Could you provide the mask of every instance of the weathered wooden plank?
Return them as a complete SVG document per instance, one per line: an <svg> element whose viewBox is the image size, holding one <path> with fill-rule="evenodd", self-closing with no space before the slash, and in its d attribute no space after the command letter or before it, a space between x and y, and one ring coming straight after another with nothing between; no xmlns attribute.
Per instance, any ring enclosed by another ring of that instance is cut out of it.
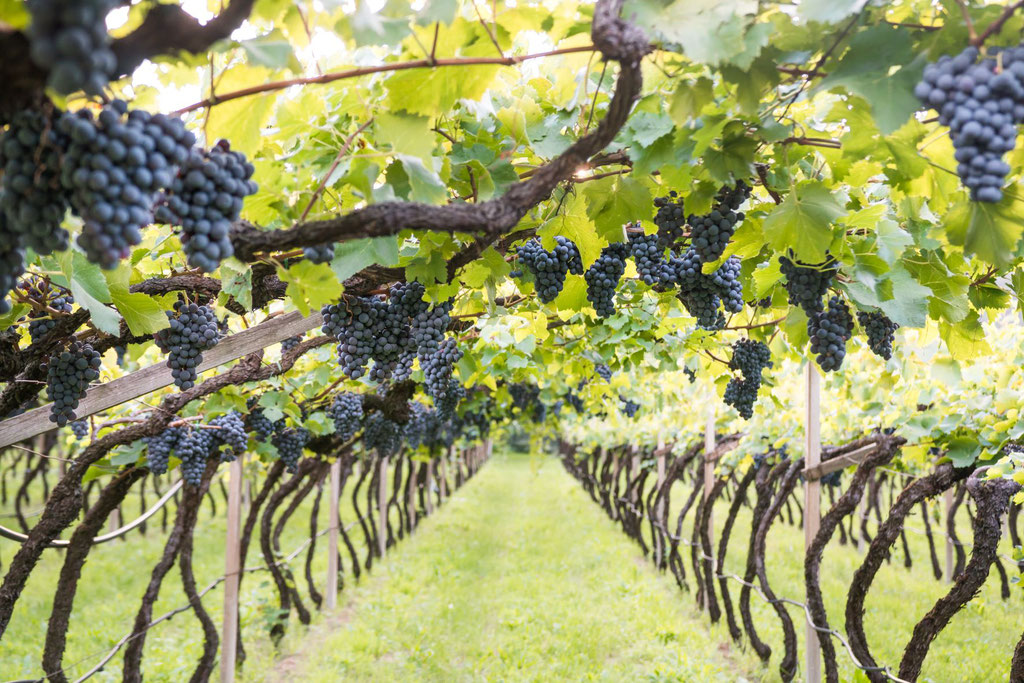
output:
<svg viewBox="0 0 1024 683"><path fill-rule="evenodd" d="M321 325L322 319L319 311L305 317L296 311L264 321L254 327L224 338L212 349L204 353L204 359L197 370L202 373L289 338L306 332ZM76 415L81 419L173 384L171 370L162 362L90 389L80 402ZM0 421L0 448L2 448L53 429L55 424L50 421L50 405L45 405L20 415Z"/></svg>
<svg viewBox="0 0 1024 683"><path fill-rule="evenodd" d="M819 480L823 477L831 473L861 462L868 456L875 452L877 446L874 444L868 444L851 452L828 460L812 467L806 467L803 473L806 480L811 481Z"/></svg>
<svg viewBox="0 0 1024 683"><path fill-rule="evenodd" d="M235 679L235 667L238 627L239 587L239 578L242 564L240 556L241 544L241 504L244 473L244 455L232 461L229 470L228 503L225 554L225 572L221 651L221 683L232 683Z"/></svg>
<svg viewBox="0 0 1024 683"><path fill-rule="evenodd" d="M805 465L807 469L813 470L820 467L821 446L820 437L820 376L813 362L809 360L806 367L805 420ZM805 499L804 511L805 547L810 547L820 527L820 481L807 477L804 486ZM805 672L805 680L809 683L820 683L822 663L818 631L808 622L806 627Z"/></svg>

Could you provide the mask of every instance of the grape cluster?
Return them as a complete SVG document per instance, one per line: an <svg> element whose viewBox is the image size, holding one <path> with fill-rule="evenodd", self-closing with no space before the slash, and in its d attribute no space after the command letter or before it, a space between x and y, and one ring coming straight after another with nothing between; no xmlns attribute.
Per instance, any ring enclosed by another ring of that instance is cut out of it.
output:
<svg viewBox="0 0 1024 683"><path fill-rule="evenodd" d="M463 354L457 345L454 339L446 338L442 342L437 350L422 360L421 364L425 377L425 387L429 395L437 401L448 391L449 384L455 364L460 360Z"/></svg>
<svg viewBox="0 0 1024 683"><path fill-rule="evenodd" d="M630 233L629 238L629 247L639 276L643 282L649 286L660 288L669 288L675 283L675 272L665 256L665 249L659 243L658 235L648 235L641 233Z"/></svg>
<svg viewBox="0 0 1024 683"><path fill-rule="evenodd" d="M250 412L247 417L247 424L256 434L259 440L266 442L273 434L275 430L275 424L268 419L265 415L262 407L258 406L258 397L252 396L247 401L247 406Z"/></svg>
<svg viewBox="0 0 1024 683"><path fill-rule="evenodd" d="M391 378L394 372L407 357L413 344L409 314L401 299L402 291L398 291L390 294L387 302L377 302L378 311L377 320L374 330L374 344L372 355L375 362L369 377L376 382L383 382Z"/></svg>
<svg viewBox="0 0 1024 683"><path fill-rule="evenodd" d="M322 311L324 321L323 328L324 333L335 337L338 341L337 354L339 363L345 375L352 379L357 379L365 375L365 367L370 358L375 346L374 331L379 313L379 308L377 300L355 297L342 303L325 306Z"/></svg>
<svg viewBox="0 0 1024 683"><path fill-rule="evenodd" d="M525 410L538 400L540 395L540 390L538 386L522 383L509 384L508 388L513 401L513 405L521 411Z"/></svg>
<svg viewBox="0 0 1024 683"><path fill-rule="evenodd" d="M890 359L892 355L892 349L895 337L895 331L900 327L879 311L869 312L858 311L857 319L867 336L869 347L874 354L886 360Z"/></svg>
<svg viewBox="0 0 1024 683"><path fill-rule="evenodd" d="M69 235L61 226L68 205L67 194L61 183L61 166L60 151L67 146L65 138L53 128L51 121L40 112L30 110L16 113L12 118L9 128L0 138L0 155L5 191L0 197L0 208L7 218L6 228L16 246L28 246L38 253L45 254L64 250L68 247Z"/></svg>
<svg viewBox="0 0 1024 683"><path fill-rule="evenodd" d="M516 251L520 261L530 272L533 277L538 297L543 304L554 300L563 289L567 273L582 275L584 271L580 252L572 241L562 236L555 236L556 244L552 251L545 250L538 239L534 238L519 246Z"/></svg>
<svg viewBox="0 0 1024 683"><path fill-rule="evenodd" d="M584 274L587 287L587 299L593 306L598 317L603 318L611 316L615 313L614 297L616 289L626 267L626 260L630 253L630 248L628 244L619 242L611 244L603 248L601 254L587 270Z"/></svg>
<svg viewBox="0 0 1024 683"><path fill-rule="evenodd" d="M26 4L31 17L31 23L27 30L30 43L30 58L40 68L48 71L47 84L62 95L68 95L81 90L92 96L100 95L117 70L117 61L106 26L106 15L119 3L114 0L28 0Z"/></svg>
<svg viewBox="0 0 1024 683"><path fill-rule="evenodd" d="M940 124L949 126L958 166L957 172L973 199L984 202L998 202L1003 198L1002 185L1011 168L1003 159L1004 154L1014 148L1018 124L1024 123L1024 46L1012 48L990 48L988 57L978 62L979 50L971 45L955 57L945 56L925 68L922 81L915 87L915 95L926 105L936 110Z"/></svg>
<svg viewBox="0 0 1024 683"><path fill-rule="evenodd" d="M88 436L89 432L89 423L85 420L77 420L70 423L71 429L77 440L81 440Z"/></svg>
<svg viewBox="0 0 1024 683"><path fill-rule="evenodd" d="M605 381L610 382L612 376L612 372L610 368L607 364L599 363L595 365L595 373Z"/></svg>
<svg viewBox="0 0 1024 683"><path fill-rule="evenodd" d="M24 273L25 262L25 253L17 236L8 229L8 221L4 212L0 209L0 314L6 314L12 309L7 296L15 287L20 276ZM2 206L6 193L0 187L0 206Z"/></svg>
<svg viewBox="0 0 1024 683"><path fill-rule="evenodd" d="M832 296L829 301L827 310L813 315L808 320L807 329L811 344L811 352L815 354L818 364L822 371L827 372L838 370L841 366L846 352L846 342L852 335L854 323L847 304L839 296Z"/></svg>
<svg viewBox="0 0 1024 683"><path fill-rule="evenodd" d="M169 319L170 327L159 331L154 335L154 340L161 351L169 354L167 365L171 370L175 385L184 391L194 386L197 375L197 367L202 363L202 352L211 348L219 342L220 336L217 318L209 307L179 300L174 305L174 310L166 313Z"/></svg>
<svg viewBox="0 0 1024 683"><path fill-rule="evenodd" d="M690 247L681 257L672 257L669 262L674 272L675 281L679 287L677 297L689 313L696 318L698 328L712 331L722 329L725 325L725 318L720 308L733 312L739 312L743 307L742 284L739 279L741 265L738 257L731 257L710 275L702 272L704 262L694 248Z"/></svg>
<svg viewBox="0 0 1024 683"><path fill-rule="evenodd" d="M70 140L62 159L61 183L70 194L70 205L84 222L78 241L90 261L108 269L116 267L119 261L129 255L131 248L141 242L141 229L153 221L152 209L159 191L170 186L179 166L188 158L195 139L180 119L138 110L128 111L126 102L114 99L94 117L89 109L63 113L57 123L57 130Z"/></svg>
<svg viewBox="0 0 1024 683"><path fill-rule="evenodd" d="M629 418L634 418L640 408L640 404L620 395L619 397L621 405L620 406L620 410Z"/></svg>
<svg viewBox="0 0 1024 683"><path fill-rule="evenodd" d="M412 318L410 329L411 344L416 348L421 361L438 349L451 322L450 313L452 309L452 303L448 301L418 311Z"/></svg>
<svg viewBox="0 0 1024 683"><path fill-rule="evenodd" d="M687 377L690 384L695 383L696 379L696 374L693 370L688 367L684 367L683 370L684 373Z"/></svg>
<svg viewBox="0 0 1024 683"><path fill-rule="evenodd" d="M303 337L301 334L286 339L281 342L281 350L283 354L287 352L298 345L302 341Z"/></svg>
<svg viewBox="0 0 1024 683"><path fill-rule="evenodd" d="M677 195L677 191L673 190L666 196L654 198L654 204L656 211L654 222L658 228L657 233L659 245L664 248L673 247L677 241L683 237L684 232L683 227L686 223L686 218L683 199Z"/></svg>
<svg viewBox="0 0 1024 683"><path fill-rule="evenodd" d="M451 419L454 415L459 404L466 395L465 389L457 379L453 378L449 378L447 385L440 396L434 397L435 407L439 416L444 419Z"/></svg>
<svg viewBox="0 0 1024 683"><path fill-rule="evenodd" d="M171 453L174 449L182 432L181 428L169 427L155 436L145 437L143 441L147 447L147 466L154 475L166 474Z"/></svg>
<svg viewBox="0 0 1024 683"><path fill-rule="evenodd" d="M126 356L127 350L125 346L121 345L116 345L113 347L115 352L117 365L121 368L125 368L126 364Z"/></svg>
<svg viewBox="0 0 1024 683"><path fill-rule="evenodd" d="M74 341L67 349L53 355L47 362L47 395L52 401L50 421L62 427L76 418L75 410L78 406L80 398L85 394L90 382L97 380L102 361L100 355L90 344Z"/></svg>
<svg viewBox="0 0 1024 683"><path fill-rule="evenodd" d="M837 470L821 477L820 480L821 485L835 488L841 486L842 470Z"/></svg>
<svg viewBox="0 0 1024 683"><path fill-rule="evenodd" d="M245 197L256 192L258 186L250 179L255 169L242 153L231 150L227 140L220 140L207 152L194 148L187 155L165 198L165 202L157 211L158 221L182 225L181 241L190 266L209 272L215 270L221 261L233 255L233 248L229 236L232 223L238 219Z"/></svg>
<svg viewBox="0 0 1024 683"><path fill-rule="evenodd" d="M753 414L753 405L756 401L762 380L762 370L773 365L770 359L770 350L763 342L746 339L741 339L733 347L733 354L729 364L730 368L741 372L741 377L733 377L727 384L723 399L726 404L734 407L744 419L750 419Z"/></svg>
<svg viewBox="0 0 1024 683"><path fill-rule="evenodd" d="M309 432L305 428L296 427L279 430L273 437L272 444L277 448L279 457L285 465L288 473L296 473L298 463L302 456L304 448L309 438Z"/></svg>
<svg viewBox="0 0 1024 683"><path fill-rule="evenodd" d="M361 426L364 414L363 407L363 398L361 394L344 392L336 395L330 407L328 412L334 424L336 433L341 441L347 442L354 436Z"/></svg>
<svg viewBox="0 0 1024 683"><path fill-rule="evenodd" d="M30 314L29 331L31 341L35 342L43 337L56 326L56 320L49 317L41 317L47 314L41 311L37 311ZM48 304L49 308L65 314L70 314L72 310L73 297L69 294L51 299Z"/></svg>
<svg viewBox="0 0 1024 683"><path fill-rule="evenodd" d="M365 420L363 440L366 448L370 450L376 449L379 455L386 457L395 454L402 445L404 428L378 411L369 415Z"/></svg>
<svg viewBox="0 0 1024 683"><path fill-rule="evenodd" d="M247 448L248 437L242 415L236 411L231 411L227 414L211 419L210 425L219 429L211 430L213 438L213 447L221 451L220 452L221 462L231 462L238 456L244 454ZM221 446L226 448L220 450Z"/></svg>
<svg viewBox="0 0 1024 683"><path fill-rule="evenodd" d="M571 391L567 391L564 396L564 401L571 407L572 407L577 414L584 414L586 410L584 400L579 395L574 393Z"/></svg>
<svg viewBox="0 0 1024 683"><path fill-rule="evenodd" d="M182 478L186 484L193 486L200 485L213 444L213 439L207 430L196 428L186 428L181 431L174 445L174 450L181 463L181 470Z"/></svg>
<svg viewBox="0 0 1024 683"><path fill-rule="evenodd" d="M785 278L784 285L788 295L789 304L799 305L809 318L823 310L822 298L826 293L839 269L838 264L835 259L829 256L825 261L819 264L805 264L797 262L785 255L780 255L779 259L781 271Z"/></svg>
<svg viewBox="0 0 1024 683"><path fill-rule="evenodd" d="M691 215L688 219L691 229L691 246L705 263L715 262L723 254L739 223L744 217L743 212L737 212L738 207L749 197L751 188L742 179L733 188L723 187L716 196L716 202L708 214L701 216Z"/></svg>
<svg viewBox="0 0 1024 683"><path fill-rule="evenodd" d="M312 263L317 264L330 263L333 259L335 255L335 246L332 242L327 244L311 246L303 248L304 257Z"/></svg>

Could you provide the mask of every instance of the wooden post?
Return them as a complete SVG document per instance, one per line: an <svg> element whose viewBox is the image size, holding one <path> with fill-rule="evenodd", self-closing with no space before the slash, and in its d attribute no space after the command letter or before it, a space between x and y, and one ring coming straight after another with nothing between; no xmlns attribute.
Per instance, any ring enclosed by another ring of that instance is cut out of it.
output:
<svg viewBox="0 0 1024 683"><path fill-rule="evenodd" d="M631 490L631 485L639 475L640 463L639 447L635 444L631 446L631 459L629 477L627 484ZM635 491L635 497L631 498L632 503L638 510L642 503L642 497L639 491Z"/></svg>
<svg viewBox="0 0 1024 683"><path fill-rule="evenodd" d="M408 494L406 504L409 517L409 524L410 534L417 522L416 493L417 492L416 477L418 463L410 458L408 462L409 471L407 476L412 479L412 486L407 484Z"/></svg>
<svg viewBox="0 0 1024 683"><path fill-rule="evenodd" d="M229 474L225 560L224 605L221 645L221 683L230 683L234 681L235 671L238 624L239 577L241 566L240 549L241 505L244 455L238 457L230 463Z"/></svg>
<svg viewBox="0 0 1024 683"><path fill-rule="evenodd" d="M119 529L121 525L120 520L120 508L118 507L113 509L112 509L109 515L109 531L113 532Z"/></svg>
<svg viewBox="0 0 1024 683"><path fill-rule="evenodd" d="M869 515L870 498L865 490L860 506L859 517L861 521L866 520ZM864 543L863 532L858 529L856 544L856 548L858 552L861 551ZM863 523L860 529L863 529Z"/></svg>
<svg viewBox="0 0 1024 683"><path fill-rule="evenodd" d="M448 459L451 455L451 449L449 449L448 454L440 459L440 470L439 474L440 478L440 484L439 482L441 497L442 501L447 501L449 494L447 480L448 482Z"/></svg>
<svg viewBox="0 0 1024 683"><path fill-rule="evenodd" d="M716 423L715 404L714 400L709 400L705 426L704 481L703 492L705 501L709 501L714 482L714 474L715 466L713 458L716 445ZM707 522L707 531L713 553L714 543L714 519L713 509L708 511ZM709 609L709 591L704 592L704 608ZM695 538L691 541L699 543L699 538Z"/></svg>
<svg viewBox="0 0 1024 683"><path fill-rule="evenodd" d="M326 585L325 606L327 610L334 610L337 605L338 584L339 534L339 502L341 491L341 458L339 457L331 465L330 474L329 524L328 549L328 564Z"/></svg>
<svg viewBox="0 0 1024 683"><path fill-rule="evenodd" d="M381 457L380 464L380 471L378 491L378 501L379 519L378 540L380 557L384 556L386 548L387 516L387 477L388 457Z"/></svg>
<svg viewBox="0 0 1024 683"><path fill-rule="evenodd" d="M426 475L424 484L426 508L427 515L431 515L434 510L434 506L431 488L433 482L434 462L435 461L431 460L427 463Z"/></svg>
<svg viewBox="0 0 1024 683"><path fill-rule="evenodd" d="M805 469L819 465L821 460L820 425L820 377L814 363L808 359L806 371L805 414ZM805 498L804 507L805 547L810 546L818 531L820 524L820 480L807 478L804 485ZM808 623L806 629L806 682L811 683L819 683L821 679L821 659L818 632Z"/></svg>
<svg viewBox="0 0 1024 683"><path fill-rule="evenodd" d="M948 521L951 516L954 499L954 487L951 487L945 491L943 497L945 510L944 519L947 523L943 533L945 540L945 579L947 583L953 583L955 566L954 559L954 547L952 539L948 532Z"/></svg>

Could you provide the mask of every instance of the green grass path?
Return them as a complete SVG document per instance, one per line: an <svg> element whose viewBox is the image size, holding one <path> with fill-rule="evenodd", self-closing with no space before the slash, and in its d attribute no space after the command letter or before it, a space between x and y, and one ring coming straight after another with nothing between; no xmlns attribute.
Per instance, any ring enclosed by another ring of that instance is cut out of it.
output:
<svg viewBox="0 0 1024 683"><path fill-rule="evenodd" d="M373 680L378 681L706 681L743 679L743 672L720 643L721 634L708 628L669 578L657 574L554 459L498 456L407 540L400 544L363 584L342 594L342 607L306 632L294 628L284 650L290 651L268 678L273 681Z"/></svg>

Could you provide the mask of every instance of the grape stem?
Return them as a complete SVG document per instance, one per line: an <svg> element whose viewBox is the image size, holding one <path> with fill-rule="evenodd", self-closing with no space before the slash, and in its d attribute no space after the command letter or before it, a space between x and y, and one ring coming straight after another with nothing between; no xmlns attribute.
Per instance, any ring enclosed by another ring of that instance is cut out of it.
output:
<svg viewBox="0 0 1024 683"><path fill-rule="evenodd" d="M960 9L964 22L968 30L971 44L977 46L979 38L973 23L969 15L967 7L964 0L955 0Z"/></svg>
<svg viewBox="0 0 1024 683"><path fill-rule="evenodd" d="M322 194L328 181L336 169L342 159L349 150L356 137L374 122L374 118L372 117L357 128L352 134L348 136L338 152L331 165L321 179L321 180L300 217L299 223L304 222L316 202Z"/></svg>
<svg viewBox="0 0 1024 683"><path fill-rule="evenodd" d="M975 35L973 26L969 18L966 13L966 9L961 0L959 3L964 13L968 28L971 34L971 44L976 47L980 47L987 39L1001 30L1003 26L1014 13L1018 9L1024 6L1024 0L1019 0L1006 7L998 18L994 21L979 35Z"/></svg>

